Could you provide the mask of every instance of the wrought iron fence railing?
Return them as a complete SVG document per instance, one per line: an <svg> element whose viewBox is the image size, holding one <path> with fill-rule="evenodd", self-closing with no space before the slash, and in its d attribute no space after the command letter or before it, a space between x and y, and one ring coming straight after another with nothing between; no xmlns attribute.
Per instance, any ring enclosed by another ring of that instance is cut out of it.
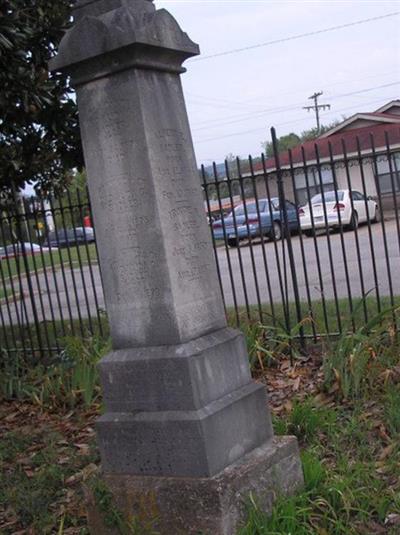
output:
<svg viewBox="0 0 400 535"><path fill-rule="evenodd" d="M399 209L400 179L400 129L391 127L376 136L347 135L333 141L328 137L279 153L273 130L274 156L226 161L223 167L215 165L201 169L205 216L208 220L218 274L227 315L232 323L260 322L300 338L302 343L356 329L387 308L396 323L395 309L400 297L400 232ZM108 328L89 199L86 189L77 189L56 197L42 198L16 195L0 210L0 348L11 355L19 351L40 356L60 352L66 336L108 335Z"/></svg>

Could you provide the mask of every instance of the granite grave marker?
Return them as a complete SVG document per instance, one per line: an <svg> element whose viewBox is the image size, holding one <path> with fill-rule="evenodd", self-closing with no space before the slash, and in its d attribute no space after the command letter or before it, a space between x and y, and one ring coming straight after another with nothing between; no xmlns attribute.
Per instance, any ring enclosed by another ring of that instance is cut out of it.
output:
<svg viewBox="0 0 400 535"><path fill-rule="evenodd" d="M251 380L245 341L241 332L227 328L181 84L182 62L200 52L195 45L166 10L157 10L151 0L80 0L74 9L74 24L62 40L57 57L51 61L51 70L70 73L77 94L84 151L113 349L100 365L106 413L96 423L104 478L113 493L117 504L127 518L134 516L141 521L156 519L156 530L163 535L202 533L209 535L233 535L243 515L243 500L254 491L266 511L270 509L276 495L294 492L303 482L296 439L291 437L275 438L273 432L264 387ZM92 534L114 533L104 523L95 503L89 503L89 517Z"/></svg>

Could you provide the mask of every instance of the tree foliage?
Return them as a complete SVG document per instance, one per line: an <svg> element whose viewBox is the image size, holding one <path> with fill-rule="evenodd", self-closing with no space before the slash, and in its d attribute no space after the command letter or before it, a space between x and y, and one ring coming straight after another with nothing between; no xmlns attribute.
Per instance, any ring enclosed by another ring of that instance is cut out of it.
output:
<svg viewBox="0 0 400 535"><path fill-rule="evenodd" d="M280 137L278 140L278 152L283 152L288 150L300 144L317 139L318 137L335 127L343 121L336 120L326 126L322 125L319 131L316 127L304 131L299 135L295 133L291 133ZM267 141L261 144L267 157L270 158L274 156L274 154L272 142Z"/></svg>
<svg viewBox="0 0 400 535"><path fill-rule="evenodd" d="M332 129L339 125L342 121L337 120L332 122L327 125L321 125L320 129L318 131L317 127L312 128L301 133L301 142L311 141L317 138Z"/></svg>
<svg viewBox="0 0 400 535"><path fill-rule="evenodd" d="M298 135L294 133L290 133L279 138L277 143L278 149L278 153L292 148L300 143L301 143L301 139ZM274 153L273 146L272 142L266 142L262 144L266 155L269 158L273 157Z"/></svg>
<svg viewBox="0 0 400 535"><path fill-rule="evenodd" d="M59 74L48 75L48 61L55 55L57 46L70 23L73 0L0 0L0 188L4 191L14 184L17 189L27 183L35 183L39 189L46 191L55 189L65 181L66 171L81 166L83 160L80 141L77 106L67 76Z"/></svg>

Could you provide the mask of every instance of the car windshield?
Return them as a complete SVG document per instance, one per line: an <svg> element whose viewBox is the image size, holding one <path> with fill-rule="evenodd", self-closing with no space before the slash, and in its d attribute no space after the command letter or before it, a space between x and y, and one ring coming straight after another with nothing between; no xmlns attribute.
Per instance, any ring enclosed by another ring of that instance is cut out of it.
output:
<svg viewBox="0 0 400 535"><path fill-rule="evenodd" d="M324 198L325 202L331 202L342 201L344 198L344 192L342 191L337 191L337 193L334 191L330 191L322 194L319 194L315 196L311 199L311 203L314 204L322 203Z"/></svg>
<svg viewBox="0 0 400 535"><path fill-rule="evenodd" d="M258 209L257 207L257 203L255 202L250 203L246 203L247 214L257 214L259 210L259 212L265 212L266 210L266 205L265 201L259 201L258 204ZM244 204L240 204L235 208L234 213L235 211L235 216L239 216L246 215L245 206ZM229 216L231 217L233 216L232 212Z"/></svg>

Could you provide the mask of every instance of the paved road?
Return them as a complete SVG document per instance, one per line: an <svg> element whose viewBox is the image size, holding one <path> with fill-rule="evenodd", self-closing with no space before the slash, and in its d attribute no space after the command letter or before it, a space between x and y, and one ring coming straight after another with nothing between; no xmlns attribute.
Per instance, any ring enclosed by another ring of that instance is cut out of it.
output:
<svg viewBox="0 0 400 535"><path fill-rule="evenodd" d="M370 240L367 225L358 230L360 250L361 268L358 261L355 232L344 232L344 253L340 233L319 236L315 239L303 237L304 258L306 269L304 269L300 236L292 237L297 280L301 299L307 300L306 278L308 278L311 299L320 301L322 293L328 299L334 297L334 289L339 297L349 297L349 291L346 281L346 260L352 298L371 290L376 291ZM278 243L278 256L273 243L266 242L263 247L261 243L251 246L244 244L238 249L218 248L217 255L226 304L230 306L235 304L257 304L259 298L262 303L269 303L271 299L276 303L283 301L279 273L283 282L287 274L289 297L293 299L293 279L289 268L287 250L283 256L282 243ZM49 271L32 278L37 313L40 321L56 319L68 320L88 317L89 313L95 319L98 308L104 309L104 301L98 266L94 265L92 271L86 265L82 272L78 269L59 269L54 273ZM393 292L400 295L400 260L399 235L395 220L385 222L388 254L386 258L382 227L379 223L371 227L380 296L389 295L388 261L391 272ZM7 324L28 317L32 322L33 314L26 278L22 281L24 299L15 301L10 299L8 306L4 302L0 308L0 320ZM330 264L329 242L331 248L332 268ZM322 269L318 269L318 257Z"/></svg>
<svg viewBox="0 0 400 535"><path fill-rule="evenodd" d="M343 232L343 245L340 233L319 236L315 239L302 236L304 256L300 236L292 237L292 242L299 293L302 300L307 300L307 279L312 300L319 300L323 294L327 299L334 298L335 292L339 298L348 298L350 293L352 297L358 297L372 290L372 296L377 288L381 296L390 295L390 277L394 294L400 295L400 242L396 221L392 220L385 222L388 254L386 256L382 225L376 224L371 226L372 240L370 240L367 226L360 227L357 233L359 245L360 256L357 252L356 236L355 232ZM289 259L287 247L283 256L282 243L278 244L278 256L273 243L265 243L264 248L261 244L251 247L247 244L241 246L239 250L230 249L228 252L222 249L218 251L218 261L227 305L233 304L235 295L238 304L244 304L246 300L245 287L249 304L257 304L257 287L260 301L268 303L272 299L276 302L282 302L282 294L279 275L280 268L282 282L287 274L289 297L293 299L293 279L289 266ZM376 264L377 284L374 275L374 259ZM346 264L350 285L346 280ZM243 279L241 274L240 263L243 267ZM229 262L231 266L232 278L229 271ZM388 263L391 270L388 274ZM374 248L371 252L371 242Z"/></svg>

